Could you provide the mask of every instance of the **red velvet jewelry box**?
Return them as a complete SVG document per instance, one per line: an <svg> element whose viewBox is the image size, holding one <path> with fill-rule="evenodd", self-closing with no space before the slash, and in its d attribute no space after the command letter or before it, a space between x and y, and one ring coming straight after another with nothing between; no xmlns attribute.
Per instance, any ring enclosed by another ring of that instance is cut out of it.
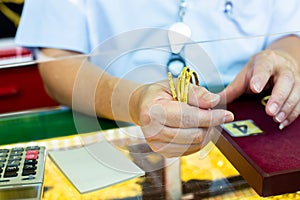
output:
<svg viewBox="0 0 300 200"><path fill-rule="evenodd" d="M220 136L216 142L216 145L239 172L249 184L259 195L264 196L279 195L279 194L295 192L300 190L300 118L298 117L295 122L282 130L278 129L278 123L275 123L272 118L265 113L265 108L261 103L262 95L251 95L249 96L245 96L228 105L227 109L233 112L235 116L235 121L242 120L253 120L254 124L264 131L262 134L253 135L242 137L232 137L228 132L223 129Z"/></svg>

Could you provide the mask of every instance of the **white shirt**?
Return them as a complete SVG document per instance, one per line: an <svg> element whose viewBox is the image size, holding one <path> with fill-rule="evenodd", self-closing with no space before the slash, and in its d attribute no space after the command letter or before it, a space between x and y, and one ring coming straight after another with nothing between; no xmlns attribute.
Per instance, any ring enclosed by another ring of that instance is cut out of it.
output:
<svg viewBox="0 0 300 200"><path fill-rule="evenodd" d="M143 82L157 81L166 78L166 64L169 58L170 52L167 34L168 28L178 20L178 13L180 0L67 0L26 0L16 39L17 44L29 47L45 47L66 49L93 55L91 60L112 74L121 77ZM224 12L225 0L187 0L188 5L183 21L190 27L192 32L191 41L212 41L195 45L185 45L184 54L189 64L195 68L202 78L201 83L206 86L230 83L237 74L244 66L252 55L262 50L273 41L291 32L300 31L300 0L242 0L238 1L233 0L232 17L228 17ZM158 48L150 48L154 46Z"/></svg>

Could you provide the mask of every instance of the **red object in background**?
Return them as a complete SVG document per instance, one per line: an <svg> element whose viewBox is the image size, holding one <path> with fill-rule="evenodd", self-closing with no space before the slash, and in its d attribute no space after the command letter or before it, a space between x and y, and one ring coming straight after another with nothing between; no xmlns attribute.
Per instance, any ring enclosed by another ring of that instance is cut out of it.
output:
<svg viewBox="0 0 300 200"><path fill-rule="evenodd" d="M23 62L31 61L33 60L33 56L30 50L26 49L27 48L17 47L14 47L10 48L0 49L0 65L16 63Z"/></svg>
<svg viewBox="0 0 300 200"><path fill-rule="evenodd" d="M30 51L31 50L25 49L27 48L17 47L12 47L14 48L0 49L0 59L5 59L19 57L24 57L28 56L32 57L32 55Z"/></svg>
<svg viewBox="0 0 300 200"><path fill-rule="evenodd" d="M27 65L16 67L7 67L6 69L4 65L0 66L0 114L3 113L13 112L45 107L57 106L59 104L53 100L47 95L43 85L43 83L39 73L37 65ZM31 52L29 50L19 47L15 47L13 48L0 50L0 62L3 64L9 64L15 62L29 61L33 59Z"/></svg>

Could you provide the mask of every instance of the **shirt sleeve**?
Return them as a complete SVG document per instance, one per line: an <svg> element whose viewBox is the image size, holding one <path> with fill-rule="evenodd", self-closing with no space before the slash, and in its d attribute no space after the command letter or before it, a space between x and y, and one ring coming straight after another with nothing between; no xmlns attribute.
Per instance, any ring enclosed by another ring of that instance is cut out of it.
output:
<svg viewBox="0 0 300 200"><path fill-rule="evenodd" d="M35 0L26 0L24 6L20 22L15 39L16 44L28 47L37 47L56 48L76 51L84 53L88 53L90 49L89 46L88 31L86 21L86 11L84 1L78 0L51 0L47 1Z"/></svg>
<svg viewBox="0 0 300 200"><path fill-rule="evenodd" d="M274 0L273 7L273 11L272 18L269 30L269 35L270 35L267 40L267 45L271 44L273 42L278 39L287 35L295 35L300 36L300 1L298 0Z"/></svg>

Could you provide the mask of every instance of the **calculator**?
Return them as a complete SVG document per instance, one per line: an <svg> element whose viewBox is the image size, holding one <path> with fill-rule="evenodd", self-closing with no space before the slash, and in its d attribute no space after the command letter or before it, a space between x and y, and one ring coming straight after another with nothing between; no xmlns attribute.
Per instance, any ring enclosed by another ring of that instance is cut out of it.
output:
<svg viewBox="0 0 300 200"><path fill-rule="evenodd" d="M20 199L25 200L36 200L41 199L43 191L43 185L45 164L46 152L45 147L41 146L27 146L25 147L19 147L0 149L0 199L11 200L11 199L18 200Z"/></svg>

